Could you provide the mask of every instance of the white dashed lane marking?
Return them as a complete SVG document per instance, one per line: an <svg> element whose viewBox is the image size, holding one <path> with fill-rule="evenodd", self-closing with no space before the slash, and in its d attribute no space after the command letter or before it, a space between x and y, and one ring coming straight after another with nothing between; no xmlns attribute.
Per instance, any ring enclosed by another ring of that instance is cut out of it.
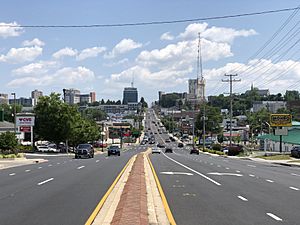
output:
<svg viewBox="0 0 300 225"><path fill-rule="evenodd" d="M255 168L257 166L253 165L248 165L246 166Z"/></svg>
<svg viewBox="0 0 300 225"><path fill-rule="evenodd" d="M240 196L236 196L243 201L248 201L248 199L244 198L246 197Z"/></svg>
<svg viewBox="0 0 300 225"><path fill-rule="evenodd" d="M29 170L25 170L25 172L30 172L32 170L27 169Z"/></svg>
<svg viewBox="0 0 300 225"><path fill-rule="evenodd" d="M77 168L79 170L85 167L86 166L81 166Z"/></svg>
<svg viewBox="0 0 300 225"><path fill-rule="evenodd" d="M255 175L251 174L248 175L251 177L255 177Z"/></svg>
<svg viewBox="0 0 300 225"><path fill-rule="evenodd" d="M293 187L288 187L293 190L299 191L299 188Z"/></svg>
<svg viewBox="0 0 300 225"><path fill-rule="evenodd" d="M275 215L271 213L268 213L266 214L275 220L278 221L282 221L282 219Z"/></svg>
<svg viewBox="0 0 300 225"><path fill-rule="evenodd" d="M49 179L48 179L37 184L38 186L39 184L39 186L49 182L53 180L55 178L51 178Z"/></svg>
<svg viewBox="0 0 300 225"><path fill-rule="evenodd" d="M17 174L14 173L10 173L12 174L9 174L9 176L13 176Z"/></svg>
<svg viewBox="0 0 300 225"><path fill-rule="evenodd" d="M291 173L291 175L295 176L299 176L300 178L300 175L299 174Z"/></svg>
<svg viewBox="0 0 300 225"><path fill-rule="evenodd" d="M275 181L267 179L265 180L268 182L273 183Z"/></svg>

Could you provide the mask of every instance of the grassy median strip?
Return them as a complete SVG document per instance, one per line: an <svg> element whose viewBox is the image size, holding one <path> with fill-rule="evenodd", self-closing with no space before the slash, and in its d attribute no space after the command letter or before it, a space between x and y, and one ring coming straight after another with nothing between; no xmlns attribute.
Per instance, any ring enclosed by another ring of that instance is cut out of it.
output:
<svg viewBox="0 0 300 225"><path fill-rule="evenodd" d="M130 163L134 158L134 155L127 163L117 177L112 184L108 190L102 198L86 222L85 225L91 225L95 219L105 202L109 195L112 191L122 175Z"/></svg>
<svg viewBox="0 0 300 225"><path fill-rule="evenodd" d="M166 211L167 216L169 221L171 225L176 225L176 223L173 216L168 204L167 200L164 193L159 181L159 180L154 168L148 155L147 154L147 158L154 176L159 192L162 199L163 204Z"/></svg>

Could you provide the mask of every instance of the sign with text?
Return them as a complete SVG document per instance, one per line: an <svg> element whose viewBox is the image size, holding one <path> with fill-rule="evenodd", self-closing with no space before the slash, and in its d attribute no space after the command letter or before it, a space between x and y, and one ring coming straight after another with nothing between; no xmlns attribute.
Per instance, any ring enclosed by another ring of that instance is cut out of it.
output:
<svg viewBox="0 0 300 225"><path fill-rule="evenodd" d="M274 127L288 127L292 126L292 115L290 114L271 114L270 117L270 125Z"/></svg>
<svg viewBox="0 0 300 225"><path fill-rule="evenodd" d="M35 118L34 116L17 116L16 119L16 124L18 127L21 126L34 126Z"/></svg>
<svg viewBox="0 0 300 225"><path fill-rule="evenodd" d="M21 126L20 128L19 126L19 131L22 132L27 132L25 133L29 132L27 133L31 132L31 127L29 126Z"/></svg>

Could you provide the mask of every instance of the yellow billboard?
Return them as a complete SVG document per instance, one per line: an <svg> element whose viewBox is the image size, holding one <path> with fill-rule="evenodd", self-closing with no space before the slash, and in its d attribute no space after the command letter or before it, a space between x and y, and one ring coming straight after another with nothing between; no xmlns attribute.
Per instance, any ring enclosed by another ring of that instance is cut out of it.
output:
<svg viewBox="0 0 300 225"><path fill-rule="evenodd" d="M271 114L270 117L270 125L273 127L288 127L292 126L292 115L290 114Z"/></svg>

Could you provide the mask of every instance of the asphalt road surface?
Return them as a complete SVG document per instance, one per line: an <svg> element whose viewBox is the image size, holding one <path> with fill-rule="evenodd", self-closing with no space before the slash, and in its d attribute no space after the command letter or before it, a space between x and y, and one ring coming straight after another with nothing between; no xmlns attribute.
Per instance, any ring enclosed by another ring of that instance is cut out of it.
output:
<svg viewBox="0 0 300 225"><path fill-rule="evenodd" d="M282 166L245 160L213 156L207 154L191 155L188 147L178 148L176 142L165 143L172 147L175 152L166 154L162 149L162 154L152 154L150 157L160 181L176 223L180 225L252 225L256 224L263 225L284 224L295 225L300 224L299 201L300 203L300 168ZM169 135L157 133L156 138L157 142L162 142L166 140ZM157 126L150 125L154 133Z"/></svg>
<svg viewBox="0 0 300 225"><path fill-rule="evenodd" d="M97 155L92 159L74 159L74 157L48 157L49 162L5 169L0 171L0 225L80 225L84 224L96 206L127 162L133 155L144 150L144 147L138 147L122 153L120 157L116 156L107 157L106 153L102 155Z"/></svg>

